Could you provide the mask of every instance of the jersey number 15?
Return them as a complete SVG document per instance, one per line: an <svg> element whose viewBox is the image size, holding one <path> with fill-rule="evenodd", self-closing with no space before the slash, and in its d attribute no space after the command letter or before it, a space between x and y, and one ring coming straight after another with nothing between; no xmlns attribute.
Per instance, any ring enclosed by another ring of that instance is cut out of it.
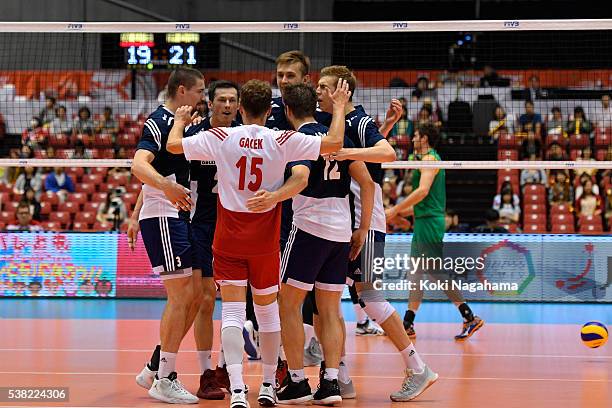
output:
<svg viewBox="0 0 612 408"><path fill-rule="evenodd" d="M256 192L261 185L263 176L262 171L260 167L263 163L263 158L257 157L252 157L250 165L250 175L254 176L255 180L250 180L247 187L251 191ZM248 160L246 156L242 156L235 165L240 170L239 181L239 190L245 190L246 175L247 165L247 160Z"/></svg>

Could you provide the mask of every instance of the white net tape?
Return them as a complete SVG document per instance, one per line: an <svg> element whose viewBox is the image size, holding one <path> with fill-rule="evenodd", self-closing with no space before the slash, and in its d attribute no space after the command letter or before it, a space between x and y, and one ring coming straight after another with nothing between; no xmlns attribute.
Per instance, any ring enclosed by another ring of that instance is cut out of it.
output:
<svg viewBox="0 0 612 408"><path fill-rule="evenodd" d="M481 169L579 169L585 168L588 169L596 168L601 169L612 169L612 161L395 161L381 165L387 169L405 169L428 168L476 170ZM24 167L28 166L33 167L131 167L132 163L132 159L0 159L0 166L5 167Z"/></svg>

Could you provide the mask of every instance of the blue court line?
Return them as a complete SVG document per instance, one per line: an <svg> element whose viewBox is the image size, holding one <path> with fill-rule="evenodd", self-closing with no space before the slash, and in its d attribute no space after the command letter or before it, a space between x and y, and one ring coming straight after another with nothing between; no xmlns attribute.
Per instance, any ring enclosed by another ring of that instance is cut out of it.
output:
<svg viewBox="0 0 612 408"><path fill-rule="evenodd" d="M117 299L66 299L0 298L0 318L23 319L142 319L158 320L162 313L165 300ZM608 304L529 303L474 302L470 304L474 312L490 323L523 324L583 324L587 321L596 320L612 325L612 307ZM417 315L416 321L422 323L458 323L462 320L457 309L450 302L424 302ZM350 301L343 301L342 306L346 321L355 321L354 307ZM392 301L392 305L396 308L402 317L407 307L406 302ZM220 320L220 302L217 301L214 318Z"/></svg>

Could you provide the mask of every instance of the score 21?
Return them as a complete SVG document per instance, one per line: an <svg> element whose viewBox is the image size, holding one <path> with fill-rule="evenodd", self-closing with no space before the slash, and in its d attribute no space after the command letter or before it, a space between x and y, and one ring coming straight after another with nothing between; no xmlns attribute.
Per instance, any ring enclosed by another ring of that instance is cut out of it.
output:
<svg viewBox="0 0 612 408"><path fill-rule="evenodd" d="M195 46L191 45L184 47L181 45L170 45L168 54L170 57L166 63L169 65L196 65L197 63L195 52ZM152 62L152 52L151 47L143 45L141 46L131 46L127 48L128 55L128 59L127 63L130 65L147 65Z"/></svg>

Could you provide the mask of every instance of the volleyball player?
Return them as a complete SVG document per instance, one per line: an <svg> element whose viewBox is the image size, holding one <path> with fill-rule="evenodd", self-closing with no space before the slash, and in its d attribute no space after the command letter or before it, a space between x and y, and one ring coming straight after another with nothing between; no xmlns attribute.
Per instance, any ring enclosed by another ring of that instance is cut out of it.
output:
<svg viewBox="0 0 612 408"><path fill-rule="evenodd" d="M445 181L445 169L425 168L427 169L414 169L412 179L413 191L404 201L386 210L387 220L392 223L397 221L397 217L414 214L414 231L412 239L411 257L429 257L443 260L443 239L445 231L446 190ZM414 160L433 161L441 160L439 155L435 149L439 140L439 132L433 125L427 124L418 127L413 136ZM454 337L458 341L465 341L484 325L484 321L473 313L460 291L450 288L444 291L447 296L457 307L464 321L461 332ZM409 292L409 305L404 317L404 328L411 338L415 338L414 320L423 297L423 292L417 284L415 289ZM427 271L421 269L412 277L419 279L427 272L435 279L440 279L442 271Z"/></svg>
<svg viewBox="0 0 612 408"><path fill-rule="evenodd" d="M320 157L317 161L307 162L310 172L307 188L293 199L293 219L287 244L283 253L281 271L283 282L279 296L281 322L283 342L289 365L289 383L278 395L280 403L302 403L314 398L314 403L323 404L338 403L342 401L338 378L339 365L343 344L337 340L343 337L343 330L339 307L341 295L346 281L349 257L359 253L367 235L374 197L374 185L363 162L336 162ZM305 295L315 289L321 333L325 335L320 338L325 352L326 367L318 388L313 397L304 373L303 354L304 337L302 330L301 308ZM297 131L319 138L328 133L328 128L316 122L314 117L317 101L316 91L310 85L299 84L285 86L284 100L287 119ZM364 211L364 221L359 229L352 232L348 197L350 190L351 177L360 184ZM345 140L344 146L352 146L350 140Z"/></svg>
<svg viewBox="0 0 612 408"><path fill-rule="evenodd" d="M191 205L189 185L189 164L181 154L171 154L167 149L168 135L174 119L174 113L179 106L187 105L193 107L201 100L205 85L203 76L199 71L180 67L170 75L168 82L168 100L151 114L145 123L131 170L144 184L142 191L142 207L139 212L139 222L144 243L154 272L160 276L167 292L167 301L161 321L160 330L159 367L144 367L151 371L158 369L149 390L149 395L159 400L170 403L198 403L198 398L187 391L177 378L175 363L180 344L195 316L197 294L194 290L192 263L192 249L189 237L189 212ZM144 376L148 381L151 376Z"/></svg>
<svg viewBox="0 0 612 408"><path fill-rule="evenodd" d="M244 341L241 335L245 319L246 284L251 286L260 329L260 343L264 377L258 400L260 404L268 406L277 404L274 386L276 366L280 344L280 323L276 299L280 261L279 244L280 214L280 202L288 198L282 188L284 170L287 162L302 159L316 159L319 155L336 151L342 146L344 130L343 110L350 94L347 85L341 82L332 96L334 116L329 134L322 138L316 138L292 131L273 131L263 127L270 112L271 90L267 83L252 79L241 88L240 111L245 125L234 128L215 128L182 140L184 128L190 121L189 107L179 108L169 137L168 150L176 154L184 152L189 160L215 160L219 170L219 200L216 230L213 245L215 280L220 287L223 305L222 314L222 340L232 391L230 408L248 407L242 373L242 357ZM248 198L268 196L270 206L257 213L249 211L247 207Z"/></svg>
<svg viewBox="0 0 612 408"><path fill-rule="evenodd" d="M437 380L438 375L426 366L415 349L404 329L400 316L384 297L381 291L375 290L373 284L372 259L384 256L386 221L382 198L383 171L380 163L394 161L396 157L395 152L377 128L372 119L362 110L357 110L350 101L345 108L345 118L347 123L345 134L354 144L356 148L344 148L330 155L331 160L360 160L365 162L372 178L376 184L376 189L371 223L363 250L360 255L349 267L349 279L354 281L360 303L369 317L380 324L401 355L405 365L405 377L401 389L390 396L393 401L406 401L414 399ZM339 78L347 81L352 94L356 86L356 77L346 66L330 66L322 69L317 89L320 109L329 113L332 108L328 95L334 91ZM353 229L360 228L361 217L363 209L360 199L359 185L355 182L351 182L351 189L353 200L352 206L354 223Z"/></svg>

